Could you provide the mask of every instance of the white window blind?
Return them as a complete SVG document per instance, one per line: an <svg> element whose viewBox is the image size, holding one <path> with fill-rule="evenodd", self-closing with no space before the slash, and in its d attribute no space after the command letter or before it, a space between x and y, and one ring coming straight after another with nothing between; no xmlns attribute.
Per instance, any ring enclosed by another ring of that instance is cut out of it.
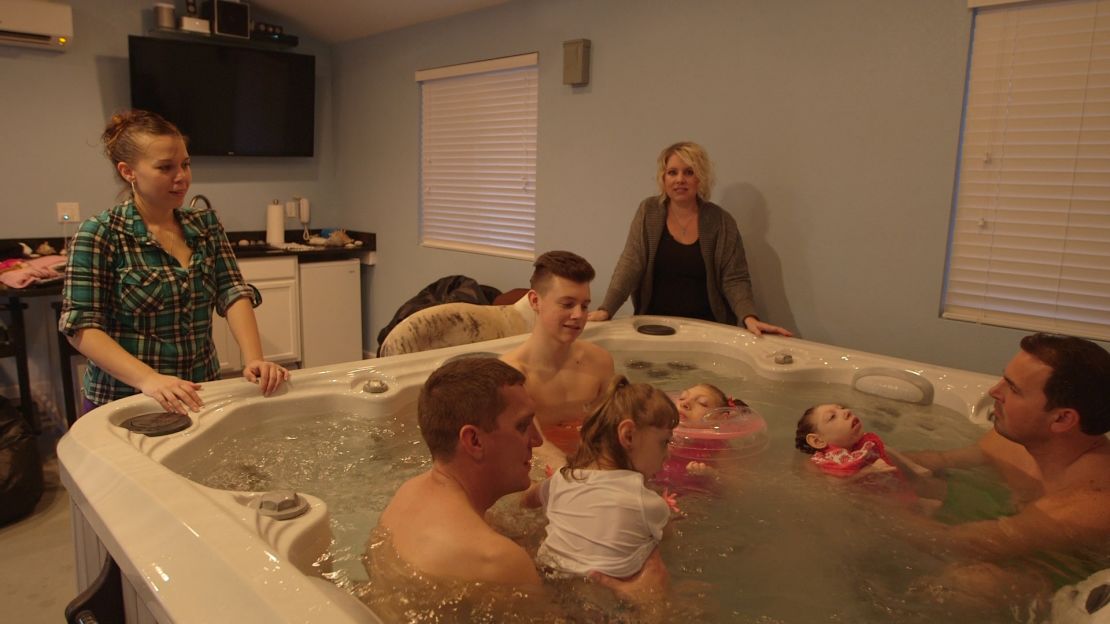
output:
<svg viewBox="0 0 1110 624"><path fill-rule="evenodd" d="M943 311L943 317L1025 329L1056 332L1110 340L1110 0L1073 0L1060 2L1027 3L978 10L976 14Z"/></svg>
<svg viewBox="0 0 1110 624"><path fill-rule="evenodd" d="M421 126L421 243L426 246L532 260L535 256L536 145L538 112L537 54L531 54L465 65L417 72L417 80L421 82L422 119Z"/></svg>

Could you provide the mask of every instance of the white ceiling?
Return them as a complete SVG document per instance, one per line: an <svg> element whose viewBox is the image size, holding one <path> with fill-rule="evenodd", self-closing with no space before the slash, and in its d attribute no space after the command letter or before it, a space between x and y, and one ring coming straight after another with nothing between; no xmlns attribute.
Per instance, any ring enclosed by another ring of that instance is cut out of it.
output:
<svg viewBox="0 0 1110 624"><path fill-rule="evenodd" d="M290 24L282 24L290 34L305 35L329 43L339 43L423 22L430 21L503 3L509 0L251 0L252 5L277 18L284 18L296 23L297 28ZM307 32L296 32L298 28L302 28Z"/></svg>

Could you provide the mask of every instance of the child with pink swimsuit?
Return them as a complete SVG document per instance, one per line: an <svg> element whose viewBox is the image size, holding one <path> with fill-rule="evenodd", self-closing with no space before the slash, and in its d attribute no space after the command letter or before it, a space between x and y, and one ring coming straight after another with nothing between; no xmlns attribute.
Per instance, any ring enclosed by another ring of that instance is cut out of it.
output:
<svg viewBox="0 0 1110 624"><path fill-rule="evenodd" d="M766 423L742 401L728 396L716 386L703 382L683 390L674 401L681 420L675 431L670 457L656 478L657 482L679 491L713 492L716 487L716 465L722 461L742 458L766 448Z"/></svg>
<svg viewBox="0 0 1110 624"><path fill-rule="evenodd" d="M931 472L886 446L877 434L863 431L863 424L850 408L837 404L820 404L807 409L797 424L795 444L800 451L811 455L810 462L825 474L863 484L870 491L894 497L902 502L915 503L919 495L932 498L936 488Z"/></svg>

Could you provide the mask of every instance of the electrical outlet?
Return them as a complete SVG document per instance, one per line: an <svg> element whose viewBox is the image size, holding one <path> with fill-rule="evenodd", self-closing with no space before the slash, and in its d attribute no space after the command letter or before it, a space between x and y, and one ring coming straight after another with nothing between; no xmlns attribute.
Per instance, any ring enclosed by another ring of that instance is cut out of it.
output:
<svg viewBox="0 0 1110 624"><path fill-rule="evenodd" d="M58 222L63 224L68 223L75 223L80 220L79 207L79 203L75 202L57 202L56 206Z"/></svg>

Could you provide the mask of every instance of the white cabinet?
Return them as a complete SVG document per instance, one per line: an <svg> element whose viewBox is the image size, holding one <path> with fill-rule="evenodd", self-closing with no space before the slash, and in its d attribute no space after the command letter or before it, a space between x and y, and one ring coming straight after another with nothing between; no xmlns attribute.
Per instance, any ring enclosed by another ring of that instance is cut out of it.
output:
<svg viewBox="0 0 1110 624"><path fill-rule="evenodd" d="M256 287L262 296L262 303L254 310L262 345L263 356L269 361L288 364L301 361L300 318L300 303L298 281L297 259L293 255L269 258L253 258L239 260L239 266L245 280ZM213 322L213 336L220 363L221 373L239 371L244 367L243 357L224 318L216 316Z"/></svg>
<svg viewBox="0 0 1110 624"><path fill-rule="evenodd" d="M306 368L362 359L362 306L360 264L357 258L335 261L303 263L299 265L301 297L301 323L303 354L302 365Z"/></svg>

